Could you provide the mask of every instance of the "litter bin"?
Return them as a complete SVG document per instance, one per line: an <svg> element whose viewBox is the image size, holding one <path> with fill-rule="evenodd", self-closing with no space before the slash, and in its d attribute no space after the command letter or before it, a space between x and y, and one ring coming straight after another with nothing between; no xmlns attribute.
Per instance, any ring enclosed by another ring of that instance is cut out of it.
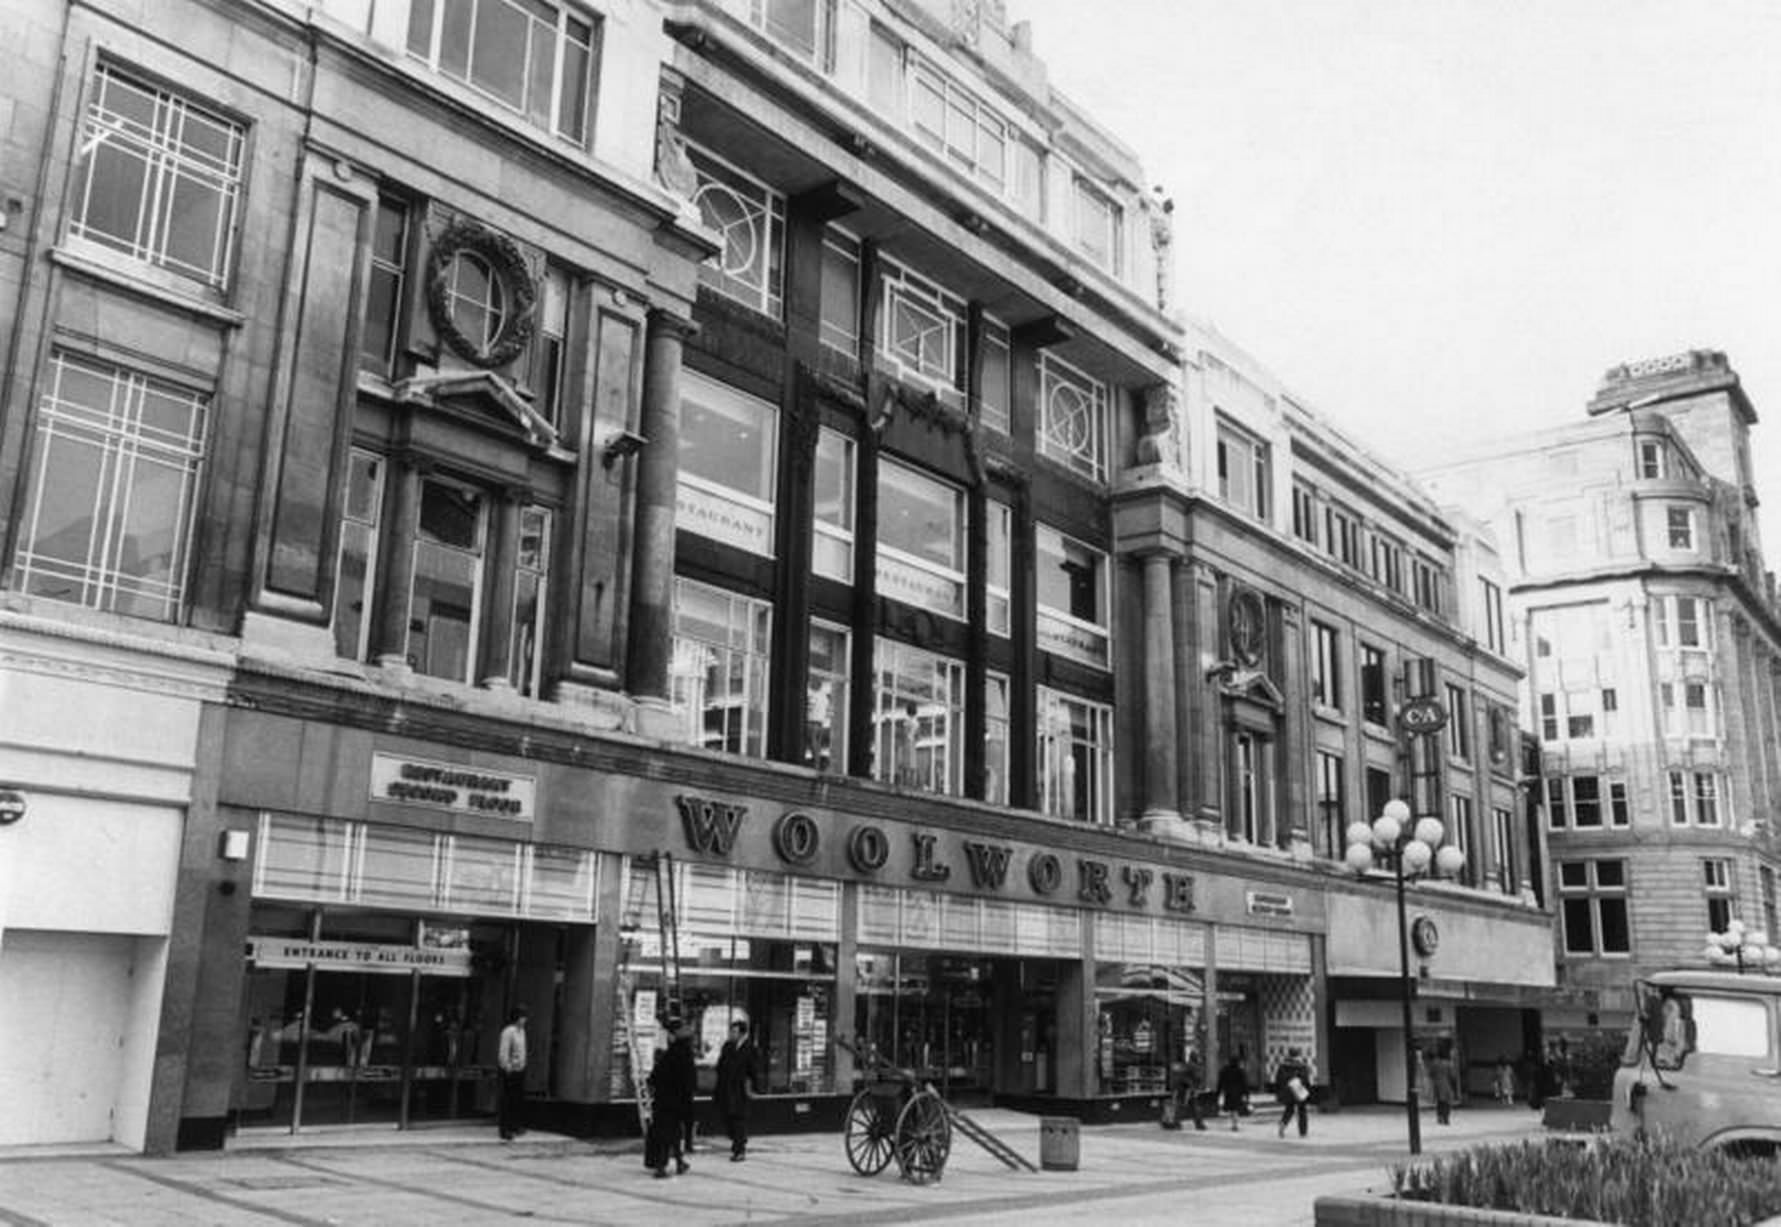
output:
<svg viewBox="0 0 1781 1227"><path fill-rule="evenodd" d="M1076 1118L1056 1117L1042 1117L1040 1139L1040 1167L1048 1171L1076 1171L1079 1166L1080 1140L1079 1135L1080 1122Z"/></svg>

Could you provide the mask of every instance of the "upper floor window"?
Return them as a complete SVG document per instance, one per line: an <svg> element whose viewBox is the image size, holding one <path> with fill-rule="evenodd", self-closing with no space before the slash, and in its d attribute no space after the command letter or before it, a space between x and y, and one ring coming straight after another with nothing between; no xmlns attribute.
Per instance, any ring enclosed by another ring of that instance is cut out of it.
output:
<svg viewBox="0 0 1781 1227"><path fill-rule="evenodd" d="M693 199L705 224L721 236L724 247L700 266L701 285L776 320L782 317L785 205L783 196L756 179L705 150L689 145L688 151L698 179Z"/></svg>
<svg viewBox="0 0 1781 1227"><path fill-rule="evenodd" d="M1104 384L1046 352L1040 360L1040 402L1037 434L1039 452L1056 460L1076 472L1100 482L1106 479L1109 423L1108 393Z"/></svg>
<svg viewBox="0 0 1781 1227"><path fill-rule="evenodd" d="M1576 955L1625 955L1631 951L1626 864L1624 860L1559 861L1557 865L1564 952Z"/></svg>
<svg viewBox="0 0 1781 1227"><path fill-rule="evenodd" d="M186 593L191 537L204 458L210 396L119 365L58 351L52 357L35 424L35 440L14 562L15 583L24 592L159 621L177 621Z"/></svg>
<svg viewBox="0 0 1781 1227"><path fill-rule="evenodd" d="M69 234L215 288L223 285L230 269L241 188L245 130L241 125L174 92L137 80L106 64L99 65L86 112L72 194Z"/></svg>
<svg viewBox="0 0 1781 1227"><path fill-rule="evenodd" d="M1371 542L1371 576L1375 581L1393 592L1401 592L1403 587L1402 562L1404 549L1395 541L1381 533L1374 533Z"/></svg>
<svg viewBox="0 0 1781 1227"><path fill-rule="evenodd" d="M1728 928L1733 917L1733 883L1730 860L1722 858L1710 858L1702 861L1703 881L1707 905L1707 923L1710 932L1723 932Z"/></svg>
<svg viewBox="0 0 1781 1227"><path fill-rule="evenodd" d="M1692 821L1694 825L1705 827L1720 827L1723 819L1720 803L1720 782L1718 773L1709 771L1670 771L1668 775L1670 795L1672 826L1686 826Z"/></svg>
<svg viewBox="0 0 1781 1227"><path fill-rule="evenodd" d="M1226 821L1226 834L1234 840L1259 845L1272 845L1275 832L1274 813L1273 740L1258 730L1240 728L1233 732L1229 746L1230 755L1229 780L1230 809Z"/></svg>
<svg viewBox="0 0 1781 1227"><path fill-rule="evenodd" d="M1383 650L1372 645L1361 644L1361 698L1363 719L1369 723L1386 727L1389 718L1387 692L1388 678L1386 655Z"/></svg>
<svg viewBox="0 0 1781 1227"><path fill-rule="evenodd" d="M1418 557L1412 561L1412 598L1418 607L1437 614L1441 609L1441 571L1436 565L1425 559Z"/></svg>
<svg viewBox="0 0 1781 1227"><path fill-rule="evenodd" d="M473 682L482 630L482 602L488 529L488 499L483 491L445 478L424 477L421 481L418 531L413 544L412 583L408 597L407 635L403 653L410 668L418 673L457 682Z"/></svg>
<svg viewBox="0 0 1781 1227"><path fill-rule="evenodd" d="M526 506L519 509L519 535L515 560L515 583L512 614L509 621L511 640L508 653L509 683L519 695L536 698L542 695L544 651L549 603L549 574L554 538L554 518L551 510L538 506Z"/></svg>
<svg viewBox="0 0 1781 1227"><path fill-rule="evenodd" d="M681 377L682 398L676 527L712 538L762 556L773 556L778 413L772 404L687 370Z"/></svg>
<svg viewBox="0 0 1781 1227"><path fill-rule="evenodd" d="M965 616L965 561L967 510L964 491L890 460L879 463L877 578L880 595L960 619Z"/></svg>
<svg viewBox="0 0 1781 1227"><path fill-rule="evenodd" d="M819 339L822 343L852 358L858 353L861 292L861 273L858 240L844 232L831 226L824 233L821 262Z"/></svg>
<svg viewBox="0 0 1781 1227"><path fill-rule="evenodd" d="M1359 567L1359 525L1352 515L1333 506L1325 506L1325 550L1343 564L1352 567Z"/></svg>
<svg viewBox="0 0 1781 1227"><path fill-rule="evenodd" d="M1760 888L1763 926L1766 933L1775 934L1781 922L1781 912L1777 905L1777 885L1775 869L1762 865L1759 869L1759 884Z"/></svg>
<svg viewBox="0 0 1781 1227"><path fill-rule="evenodd" d="M813 621L809 630L807 691L805 702L804 763L819 771L844 770L847 763L847 742L850 665L849 632L843 628Z"/></svg>
<svg viewBox="0 0 1781 1227"><path fill-rule="evenodd" d="M1710 739L1717 736L1717 731L1712 689L1705 682L1691 681L1676 683L1666 681L1659 684L1659 696L1662 713L1664 734L1668 736Z"/></svg>
<svg viewBox="0 0 1781 1227"><path fill-rule="evenodd" d="M1667 539L1669 547L1673 549L1693 551L1696 547L1695 514L1693 508L1681 507L1668 507L1666 511Z"/></svg>
<svg viewBox="0 0 1781 1227"><path fill-rule="evenodd" d="M1319 750L1316 754L1317 784L1317 804L1319 815L1318 844L1325 855L1339 859L1345 854L1347 818L1345 787L1345 766L1343 758L1338 754Z"/></svg>
<svg viewBox="0 0 1781 1227"><path fill-rule="evenodd" d="M949 795L962 795L965 704L965 669L963 661L881 638L875 644L874 666L876 678L874 777L884 782Z"/></svg>
<svg viewBox="0 0 1781 1227"><path fill-rule="evenodd" d="M916 136L957 168L985 183L997 196L1002 194L1007 183L1010 130L1002 117L927 61L916 57L912 63L910 90L910 116Z"/></svg>
<svg viewBox="0 0 1781 1227"><path fill-rule="evenodd" d="M883 284L881 355L899 374L934 387L954 399L962 385L963 358L966 346L966 305L963 300L903 266L888 261L884 263Z"/></svg>
<svg viewBox="0 0 1781 1227"><path fill-rule="evenodd" d="M1111 709L1104 705L1083 700L1041 687L1038 692L1038 782L1041 813L1103 825L1112 822L1113 810Z"/></svg>
<svg viewBox="0 0 1781 1227"><path fill-rule="evenodd" d="M1339 636L1335 628L1320 622L1312 621L1313 642L1311 684L1313 703L1329 707L1340 707L1342 699L1340 681L1340 657Z"/></svg>
<svg viewBox="0 0 1781 1227"><path fill-rule="evenodd" d="M1506 627L1502 591L1498 585L1487 579L1480 579L1482 609L1486 648L1500 655L1506 653L1507 648Z"/></svg>
<svg viewBox="0 0 1781 1227"><path fill-rule="evenodd" d="M826 70L833 64L833 0L749 0L749 20L776 42L820 70Z"/></svg>
<svg viewBox="0 0 1781 1227"><path fill-rule="evenodd" d="M751 757L764 757L767 706L769 693L772 607L769 603L679 577L674 586L673 643L670 670L670 701L684 719L688 744Z"/></svg>
<svg viewBox="0 0 1781 1227"><path fill-rule="evenodd" d="M1665 647L1680 647L1703 648L1711 647L1710 605L1704 599L1682 596L1655 597L1652 606L1658 645Z"/></svg>
<svg viewBox="0 0 1781 1227"><path fill-rule="evenodd" d="M383 457L354 449L350 454L345 502L339 545L333 626L336 654L354 660L368 660L372 621L367 612L379 577L377 570L386 463Z"/></svg>
<svg viewBox="0 0 1781 1227"><path fill-rule="evenodd" d="M1448 717L1447 730L1447 750L1450 755L1461 760L1469 760L1471 756L1471 721L1468 694L1463 687L1448 683L1445 687Z"/></svg>
<svg viewBox="0 0 1781 1227"><path fill-rule="evenodd" d="M410 212L406 201L384 194L378 201L370 255L371 268L361 338L360 368L387 377L393 373L400 330L400 320L409 258Z"/></svg>
<svg viewBox="0 0 1781 1227"><path fill-rule="evenodd" d="M1270 449L1266 443L1220 419L1217 427L1216 454L1217 475L1220 497L1230 506L1259 520L1268 520L1271 484Z"/></svg>
<svg viewBox="0 0 1781 1227"><path fill-rule="evenodd" d="M984 426L1005 434L1009 429L1012 380L1012 358L1009 333L1005 325L986 317L981 335L979 412Z"/></svg>
<svg viewBox="0 0 1781 1227"><path fill-rule="evenodd" d="M875 113L901 122L904 114L905 98L905 64L907 52L905 45L883 25L873 21L870 29L866 58L866 78L867 98Z"/></svg>
<svg viewBox="0 0 1781 1227"><path fill-rule="evenodd" d="M1037 639L1039 648L1106 669L1110 660L1108 623L1107 556L1042 524L1035 526L1035 575L1038 612Z"/></svg>
<svg viewBox="0 0 1781 1227"><path fill-rule="evenodd" d="M1666 454L1666 447L1660 440L1644 439L1639 441L1639 476L1645 479L1661 479L1667 475Z"/></svg>
<svg viewBox="0 0 1781 1227"><path fill-rule="evenodd" d="M1007 636L1011 626L1012 510L1008 505L989 499L986 504L987 523L986 528L986 590L987 628L991 633Z"/></svg>
<svg viewBox="0 0 1781 1227"><path fill-rule="evenodd" d="M1076 248L1098 268L1115 276L1122 274L1123 217L1119 206L1099 188L1079 175L1074 181L1073 192L1074 209L1072 237Z"/></svg>
<svg viewBox="0 0 1781 1227"><path fill-rule="evenodd" d="M815 518L812 569L817 574L846 583L852 583L856 468L854 439L823 427L819 434L812 485Z"/></svg>
<svg viewBox="0 0 1781 1227"><path fill-rule="evenodd" d="M1319 541L1317 529L1317 509L1315 496L1312 491L1295 483L1292 493L1293 506L1292 529L1293 535L1315 547Z"/></svg>
<svg viewBox="0 0 1781 1227"><path fill-rule="evenodd" d="M466 83L482 94L524 117L526 122L578 145L586 145L598 31L596 25L544 0L412 0L407 35L407 51L438 72Z"/></svg>
<svg viewBox="0 0 1781 1227"><path fill-rule="evenodd" d="M549 264L541 281L536 320L536 333L532 342L530 382L535 395L534 406L540 416L553 425L559 424L565 392L565 364L568 351L569 308L574 289L570 274L560 266Z"/></svg>
<svg viewBox="0 0 1781 1227"><path fill-rule="evenodd" d="M1498 890L1506 895L1516 893L1517 877L1515 867L1514 815L1512 810L1496 806L1492 811L1491 844L1491 876Z"/></svg>

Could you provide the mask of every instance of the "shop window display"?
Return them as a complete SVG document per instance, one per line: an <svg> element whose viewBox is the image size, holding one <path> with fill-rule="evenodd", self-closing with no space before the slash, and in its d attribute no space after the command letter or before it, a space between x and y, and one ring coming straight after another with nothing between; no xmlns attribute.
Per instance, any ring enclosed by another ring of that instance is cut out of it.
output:
<svg viewBox="0 0 1781 1227"><path fill-rule="evenodd" d="M747 1021L758 1050L759 1093L804 1095L834 1092L833 1050L836 948L832 943L787 941L682 933L681 974L682 1014L693 1023L699 1096L713 1093L717 1058L732 1021ZM625 954L640 969L634 980L638 1001L660 1001L660 972L650 968L660 953L644 948L652 934L639 934L645 941ZM615 1093L620 1097L635 1096L626 1064L615 1061Z"/></svg>
<svg viewBox="0 0 1781 1227"><path fill-rule="evenodd" d="M1139 963L1100 963L1096 971L1097 1036L1096 1065L1098 1093L1103 1095L1158 1094L1168 1088L1171 1066L1184 1065L1204 1051L1204 997L1197 973L1170 966Z"/></svg>
<svg viewBox="0 0 1781 1227"><path fill-rule="evenodd" d="M995 1025L992 1015L993 979L992 960L937 954L860 951L856 957L856 1034L868 1049L890 1064L912 1070L950 1095L962 1091L989 1091L994 1083Z"/></svg>

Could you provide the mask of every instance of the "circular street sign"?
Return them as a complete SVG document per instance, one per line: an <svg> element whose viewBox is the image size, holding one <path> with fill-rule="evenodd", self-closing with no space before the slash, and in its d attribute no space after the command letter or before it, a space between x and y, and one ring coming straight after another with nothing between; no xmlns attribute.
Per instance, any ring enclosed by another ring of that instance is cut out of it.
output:
<svg viewBox="0 0 1781 1227"><path fill-rule="evenodd" d="M0 789L0 826L9 825L23 818L26 810L26 799L22 792L12 789Z"/></svg>
<svg viewBox="0 0 1781 1227"><path fill-rule="evenodd" d="M1405 703L1399 713L1400 727L1409 733L1424 734L1437 732L1446 726L1448 717L1445 708L1438 700L1431 698L1416 698Z"/></svg>

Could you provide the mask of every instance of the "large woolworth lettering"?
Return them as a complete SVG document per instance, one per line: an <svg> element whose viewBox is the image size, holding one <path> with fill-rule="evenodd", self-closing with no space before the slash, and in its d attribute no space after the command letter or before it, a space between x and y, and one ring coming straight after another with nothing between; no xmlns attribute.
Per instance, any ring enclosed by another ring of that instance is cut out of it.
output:
<svg viewBox="0 0 1781 1227"><path fill-rule="evenodd" d="M1148 893L1154 877L1153 871L1149 868L1127 865L1122 867L1121 875L1128 888L1128 903L1134 907L1145 907L1148 903Z"/></svg>
<svg viewBox="0 0 1781 1227"><path fill-rule="evenodd" d="M1036 893L1043 895L1053 894L1061 887L1063 874L1059 858L1048 852L1041 852L1032 857L1028 865L1028 876L1029 884Z"/></svg>
<svg viewBox="0 0 1781 1227"><path fill-rule="evenodd" d="M1078 897L1081 901L1101 905L1108 904L1113 896L1109 878L1109 867L1105 862L1079 859L1079 888Z"/></svg>
<svg viewBox="0 0 1781 1227"><path fill-rule="evenodd" d="M926 832L913 832L912 837L914 848L914 863L910 871L911 877L923 881L940 882L950 878L951 866L935 863L936 836Z"/></svg>
<svg viewBox="0 0 1781 1227"><path fill-rule="evenodd" d="M774 826L773 837L775 849L782 860L794 865L807 865L815 859L820 847L820 831L815 821L808 815L800 811L792 811L783 815Z"/></svg>
<svg viewBox="0 0 1781 1227"><path fill-rule="evenodd" d="M999 890L1003 887L1014 849L1005 845L991 845L968 840L963 842L972 883L975 887Z"/></svg>
<svg viewBox="0 0 1781 1227"><path fill-rule="evenodd" d="M710 801L696 796L676 795L675 800L681 814L688 844L698 852L726 857L730 855L746 810L745 806Z"/></svg>
<svg viewBox="0 0 1781 1227"><path fill-rule="evenodd" d="M849 835L847 845L847 855L850 864L856 871L867 874L876 874L887 863L889 854L889 841L882 828L868 824L853 828Z"/></svg>

